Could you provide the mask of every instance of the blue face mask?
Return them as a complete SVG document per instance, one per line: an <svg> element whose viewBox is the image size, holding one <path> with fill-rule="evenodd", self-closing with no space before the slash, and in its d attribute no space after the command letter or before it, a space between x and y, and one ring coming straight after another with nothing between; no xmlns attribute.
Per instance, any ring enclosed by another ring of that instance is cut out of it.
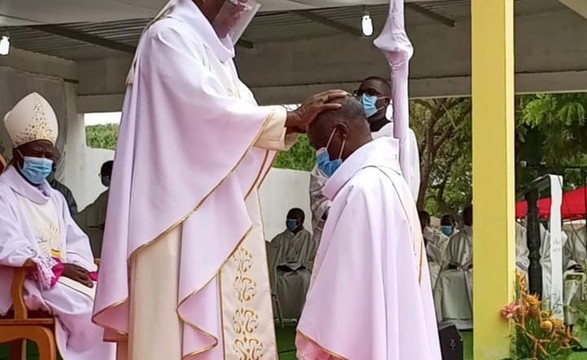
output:
<svg viewBox="0 0 587 360"><path fill-rule="evenodd" d="M291 232L293 232L298 228L298 224L297 220L293 219L287 219L286 221L286 225L287 229Z"/></svg>
<svg viewBox="0 0 587 360"><path fill-rule="evenodd" d="M342 164L342 159L341 159L345 144L346 140L343 141L338 159L332 160L331 161L328 149L335 133L336 133L336 129L333 129L327 144L325 148L322 148L317 151L317 165L321 172L327 177L331 177L334 173Z"/></svg>
<svg viewBox="0 0 587 360"><path fill-rule="evenodd" d="M375 115L379 110L376 105L376 103L378 99L378 97L373 95L363 94L360 98L359 100L363 107L366 114L367 118L369 118Z"/></svg>
<svg viewBox="0 0 587 360"><path fill-rule="evenodd" d="M453 232L453 227L451 226L441 226L441 228L440 229L443 234L447 236L451 236Z"/></svg>
<svg viewBox="0 0 587 360"><path fill-rule="evenodd" d="M49 159L43 158L32 157L24 156L24 160L23 165L21 169L22 174L29 182L33 184L38 185L42 184L52 172L53 168L53 161Z"/></svg>

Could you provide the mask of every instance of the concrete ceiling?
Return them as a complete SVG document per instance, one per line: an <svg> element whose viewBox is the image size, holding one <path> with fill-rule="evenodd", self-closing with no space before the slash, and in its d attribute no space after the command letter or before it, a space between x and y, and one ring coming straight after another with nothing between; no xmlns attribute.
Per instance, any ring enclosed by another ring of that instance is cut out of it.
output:
<svg viewBox="0 0 587 360"><path fill-rule="evenodd" d="M587 1L583 0L560 0L560 2L564 4L571 9L576 12L580 15L586 18L587 18Z"/></svg>
<svg viewBox="0 0 587 360"><path fill-rule="evenodd" d="M45 1L37 0L0 0L0 26L19 26L41 24L56 24L78 22L104 22L153 17L161 7L165 4L166 0L49 0ZM260 0L262 4L261 12L300 10L349 6L386 4L388 0ZM427 0L406 0L410 2L424 2Z"/></svg>
<svg viewBox="0 0 587 360"><path fill-rule="evenodd" d="M138 18L114 21L82 22L37 26L26 25L7 28L12 44L16 48L59 57L71 60L83 60L127 56L132 54L148 18ZM246 41L241 44L250 47L258 44L308 39L345 34L360 38L360 20L363 13L363 6L345 6L310 10L282 11L267 12L257 15L243 36ZM412 3L407 5L406 16L408 29L433 24L442 24L450 28L470 19L470 0L450 0L442 1ZM556 0L516 0L516 16L525 16L558 11L566 7ZM387 15L387 4L371 5L366 7L373 19L376 32L382 27ZM295 1L320 2L329 6L333 3L344 4L358 2L356 0L297 0ZM281 2L294 3L284 0L265 0L266 5L277 5ZM139 0L125 0L124 6L137 6L131 2L139 3ZM162 0L142 0L141 4L151 1L157 3ZM87 0L74 0L80 3ZM70 0L51 0L55 2ZM122 0L116 0L120 5ZM25 2L30 0L17 0Z"/></svg>

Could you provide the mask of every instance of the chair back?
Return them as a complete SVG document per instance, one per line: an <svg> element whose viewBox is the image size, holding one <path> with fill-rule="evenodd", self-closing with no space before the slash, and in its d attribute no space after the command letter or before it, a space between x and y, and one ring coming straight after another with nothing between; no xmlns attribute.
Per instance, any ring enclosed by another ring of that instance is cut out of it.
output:
<svg viewBox="0 0 587 360"><path fill-rule="evenodd" d="M283 250L283 246L281 246L281 242L278 241L266 242L267 260L270 280L271 292L274 293L276 292L277 270L278 262L280 257Z"/></svg>

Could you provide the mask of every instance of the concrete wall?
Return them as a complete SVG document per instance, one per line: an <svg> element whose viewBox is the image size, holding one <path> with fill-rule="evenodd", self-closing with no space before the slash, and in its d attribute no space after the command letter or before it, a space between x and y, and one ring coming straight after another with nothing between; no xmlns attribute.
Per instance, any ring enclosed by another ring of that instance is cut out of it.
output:
<svg viewBox="0 0 587 360"><path fill-rule="evenodd" d="M263 104L297 103L310 94L333 88L353 89L362 78L369 75L389 76L387 66L381 54L372 46L372 39L358 38L343 34L339 36L278 43L257 44L254 49L238 49L237 66L244 82L252 88L259 101ZM516 18L516 55L517 89L518 93L584 91L587 87L587 29L587 21L570 9L563 8L559 11ZM439 24L414 26L408 29L415 48L415 55L411 64L410 92L412 97L470 95L470 23L465 21L452 28ZM79 63L80 91L78 102L84 111L118 111L121 107L124 90L124 80L130 64L130 59L105 60Z"/></svg>
<svg viewBox="0 0 587 360"><path fill-rule="evenodd" d="M304 225L307 230L312 231L312 219L310 207L309 190L310 174L307 172L272 168L260 190L261 209L263 221L265 237L266 241L271 241L275 236L285 230L285 225L287 212L292 208L296 207L300 208L305 212L306 218Z"/></svg>

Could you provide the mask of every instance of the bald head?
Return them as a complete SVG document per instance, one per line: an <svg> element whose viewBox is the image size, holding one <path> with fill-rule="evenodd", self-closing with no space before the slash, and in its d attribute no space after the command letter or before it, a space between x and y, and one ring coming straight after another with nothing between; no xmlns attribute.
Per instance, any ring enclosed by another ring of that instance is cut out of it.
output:
<svg viewBox="0 0 587 360"><path fill-rule="evenodd" d="M308 128L308 136L311 144L316 150L328 146L328 151L332 159L337 159L342 151L342 159L344 159L357 148L371 140L369 125L362 105L353 96L348 96L331 101L334 103L338 103L342 105L341 109L326 111L318 115ZM332 140L328 143L332 134Z"/></svg>

